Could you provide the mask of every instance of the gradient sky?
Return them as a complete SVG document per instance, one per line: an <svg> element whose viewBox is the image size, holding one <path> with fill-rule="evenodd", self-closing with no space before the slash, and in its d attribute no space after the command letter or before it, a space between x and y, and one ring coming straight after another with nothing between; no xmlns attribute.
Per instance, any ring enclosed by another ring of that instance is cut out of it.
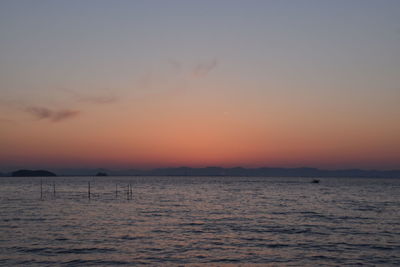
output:
<svg viewBox="0 0 400 267"><path fill-rule="evenodd" d="M400 168L400 1L370 0L261 1L183 0L104 1L96 0L40 1L2 0L0 4L0 170L18 167L41 168L71 167L146 168L169 166L279 166L298 167L391 169Z"/></svg>

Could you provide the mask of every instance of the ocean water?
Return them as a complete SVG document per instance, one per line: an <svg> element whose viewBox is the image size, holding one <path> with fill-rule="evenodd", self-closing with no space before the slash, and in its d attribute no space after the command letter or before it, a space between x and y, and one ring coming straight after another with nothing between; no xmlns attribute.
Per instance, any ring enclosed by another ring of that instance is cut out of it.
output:
<svg viewBox="0 0 400 267"><path fill-rule="evenodd" d="M43 179L42 200L40 196L40 178L0 178L0 265L73 266L143 265L160 266L349 266L355 265L376 266L400 266L400 179L321 178L319 184L310 184L311 178L214 177L56 177ZM132 199L128 199L128 184L132 185ZM87 190L89 180L91 184L91 197L89 201ZM56 191L54 196L53 181Z"/></svg>

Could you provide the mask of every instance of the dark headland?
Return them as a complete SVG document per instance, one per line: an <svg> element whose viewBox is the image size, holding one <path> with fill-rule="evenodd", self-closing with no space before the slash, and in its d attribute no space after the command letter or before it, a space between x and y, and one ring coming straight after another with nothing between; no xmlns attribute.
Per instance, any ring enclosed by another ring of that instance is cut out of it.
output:
<svg viewBox="0 0 400 267"><path fill-rule="evenodd" d="M19 170L11 173L11 176L16 177L52 177L57 176L56 174L46 170Z"/></svg>

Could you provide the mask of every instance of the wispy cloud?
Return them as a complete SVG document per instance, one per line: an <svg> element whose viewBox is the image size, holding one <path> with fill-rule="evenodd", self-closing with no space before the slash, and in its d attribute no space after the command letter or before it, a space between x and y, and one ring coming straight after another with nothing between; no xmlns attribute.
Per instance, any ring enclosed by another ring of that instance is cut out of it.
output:
<svg viewBox="0 0 400 267"><path fill-rule="evenodd" d="M98 95L90 95L78 92L74 90L68 89L64 89L62 90L72 95L76 100L76 101L81 102L95 104L110 104L114 103L118 101L118 98L114 95L110 94Z"/></svg>
<svg viewBox="0 0 400 267"><path fill-rule="evenodd" d="M114 96L81 96L77 98L79 102L83 102L95 104L110 104L116 102L117 102L118 98Z"/></svg>
<svg viewBox="0 0 400 267"><path fill-rule="evenodd" d="M196 77L204 77L212 70L217 66L217 59L213 59L212 61L200 63L196 66L195 67L193 71L193 75Z"/></svg>
<svg viewBox="0 0 400 267"><path fill-rule="evenodd" d="M15 124L15 121L14 121L10 119L4 118L0 118L0 123L9 124Z"/></svg>
<svg viewBox="0 0 400 267"><path fill-rule="evenodd" d="M168 61L167 61L170 66L174 69L180 71L182 68L182 64L178 61L174 59L168 59Z"/></svg>
<svg viewBox="0 0 400 267"><path fill-rule="evenodd" d="M26 111L38 119L46 119L53 122L58 122L66 120L72 118L76 117L82 113L78 110L65 109L59 110L53 110L48 108L42 107L30 107L26 109Z"/></svg>

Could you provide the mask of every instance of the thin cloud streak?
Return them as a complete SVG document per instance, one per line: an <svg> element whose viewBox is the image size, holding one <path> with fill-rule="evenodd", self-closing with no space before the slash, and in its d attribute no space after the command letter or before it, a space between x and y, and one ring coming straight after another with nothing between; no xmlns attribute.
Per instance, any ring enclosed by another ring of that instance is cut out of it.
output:
<svg viewBox="0 0 400 267"><path fill-rule="evenodd" d="M53 110L48 108L42 107L30 107L26 109L26 113L27 112L35 117L40 120L45 119L46 119L52 122L59 122L76 117L82 113L78 110L65 109L61 110Z"/></svg>
<svg viewBox="0 0 400 267"><path fill-rule="evenodd" d="M168 59L168 61L167 61L170 66L174 69L180 71L182 68L182 64L178 61L174 59Z"/></svg>
<svg viewBox="0 0 400 267"><path fill-rule="evenodd" d="M118 99L116 96L109 94L111 95L88 95L76 92L75 90L67 89L61 89L66 92L67 92L73 96L76 100L76 101L85 103L98 104L110 104L114 103L118 101Z"/></svg>
<svg viewBox="0 0 400 267"><path fill-rule="evenodd" d="M217 65L218 64L217 59L213 59L212 61L201 63L194 67L193 74L195 77L203 77L207 76L210 71L214 69Z"/></svg>
<svg viewBox="0 0 400 267"><path fill-rule="evenodd" d="M0 123L9 124L13 124L16 122L12 120L11 119L1 118L0 118Z"/></svg>
<svg viewBox="0 0 400 267"><path fill-rule="evenodd" d="M83 96L78 98L78 101L81 102L96 104L109 104L114 103L118 101L118 98L114 96L87 96L83 97Z"/></svg>

